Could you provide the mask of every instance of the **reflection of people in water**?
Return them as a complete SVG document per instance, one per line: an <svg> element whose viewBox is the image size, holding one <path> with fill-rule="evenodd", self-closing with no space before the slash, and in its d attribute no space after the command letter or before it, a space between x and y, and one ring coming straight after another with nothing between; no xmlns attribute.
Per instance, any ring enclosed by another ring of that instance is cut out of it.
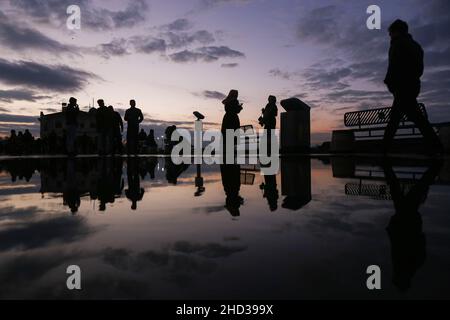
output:
<svg viewBox="0 0 450 320"><path fill-rule="evenodd" d="M222 183L226 197L226 202L225 207L230 213L234 217L240 216L240 206L244 203L244 199L239 195L241 183L240 178L240 165L222 165L220 166L222 181Z"/></svg>
<svg viewBox="0 0 450 320"><path fill-rule="evenodd" d="M183 164L177 165L172 162L171 158L166 158L165 165L166 178L168 182L175 185L177 184L177 180L180 175L189 168L189 164Z"/></svg>
<svg viewBox="0 0 450 320"><path fill-rule="evenodd" d="M115 193L115 197L119 198L122 194L124 187L124 180L122 176L123 160L121 157L117 157L113 159L113 164L114 168L113 175L114 184L113 182Z"/></svg>
<svg viewBox="0 0 450 320"><path fill-rule="evenodd" d="M63 203L68 206L73 214L75 214L80 206L80 193L78 189L78 185L76 177L76 173L75 162L73 158L67 161L67 166L65 186L63 193Z"/></svg>
<svg viewBox="0 0 450 320"><path fill-rule="evenodd" d="M154 157L150 158L146 161L146 167L149 174L151 180L154 180L155 178L155 170L158 164L158 158Z"/></svg>
<svg viewBox="0 0 450 320"><path fill-rule="evenodd" d="M384 165L385 176L389 186L393 200L396 213L392 216L387 229L391 244L391 251L393 266L393 283L403 292L407 291L410 287L412 278L416 272L424 263L426 256L426 245L425 236L422 229L422 221L421 216L418 210L420 206L426 199L428 194L429 186L434 183L436 177L439 173L441 166L440 161L432 164L420 179L407 194L403 193L400 183L395 174L390 164Z"/></svg>
<svg viewBox="0 0 450 320"><path fill-rule="evenodd" d="M266 198L270 209L272 212L277 210L278 206L279 193L277 187L276 175L265 175L264 178L264 183L262 183L260 187L263 192L263 197Z"/></svg>
<svg viewBox="0 0 450 320"><path fill-rule="evenodd" d="M145 190L140 186L139 167L138 159L134 158L129 158L127 162L127 170L128 188L125 192L127 198L132 202L131 209L136 211L137 207L137 202L142 200Z"/></svg>
<svg viewBox="0 0 450 320"><path fill-rule="evenodd" d="M15 160L8 161L1 163L10 174L11 176L11 182L16 182L18 178L18 180L24 180L29 183L36 169L36 161L31 159L17 159Z"/></svg>
<svg viewBox="0 0 450 320"><path fill-rule="evenodd" d="M113 158L100 158L99 161L99 173L98 190L99 210L104 212L106 209L106 204L110 203L114 203L115 199L116 188L115 183L115 177L113 169Z"/></svg>

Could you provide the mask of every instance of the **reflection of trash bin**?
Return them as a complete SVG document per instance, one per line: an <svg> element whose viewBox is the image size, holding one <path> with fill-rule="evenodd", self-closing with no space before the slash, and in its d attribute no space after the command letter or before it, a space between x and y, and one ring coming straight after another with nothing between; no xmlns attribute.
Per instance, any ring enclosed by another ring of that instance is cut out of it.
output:
<svg viewBox="0 0 450 320"><path fill-rule="evenodd" d="M284 153L307 152L310 150L310 107L299 99L295 98L290 98L280 102L281 106L288 112L281 113L281 152Z"/></svg>
<svg viewBox="0 0 450 320"><path fill-rule="evenodd" d="M335 157L331 159L332 166L332 170L334 179L335 178L351 178L355 176L356 167L355 160L351 158L341 157Z"/></svg>
<svg viewBox="0 0 450 320"><path fill-rule="evenodd" d="M446 126L439 129L439 136L442 143L444 147L444 149L446 153L450 153L450 127L448 126Z"/></svg>
<svg viewBox="0 0 450 320"><path fill-rule="evenodd" d="M311 189L311 159L304 157L306 158L281 158L281 165L282 189L282 195L285 196L282 206L283 208L293 210L298 210L310 202L312 198Z"/></svg>

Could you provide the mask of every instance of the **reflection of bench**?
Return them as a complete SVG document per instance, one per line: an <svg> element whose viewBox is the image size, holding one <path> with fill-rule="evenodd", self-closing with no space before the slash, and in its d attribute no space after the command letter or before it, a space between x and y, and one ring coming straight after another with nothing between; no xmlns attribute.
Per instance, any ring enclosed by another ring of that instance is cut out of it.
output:
<svg viewBox="0 0 450 320"><path fill-rule="evenodd" d="M344 116L344 125L350 129L333 131L331 151L336 152L348 152L355 151L355 141L366 142L380 140L383 138L386 127L390 120L391 116L392 108L382 108L360 111L346 113ZM422 136L417 127L404 116L401 121L395 137L404 138L417 138ZM439 131L444 127L449 128L450 123L442 123L432 124L435 129ZM428 119L428 115L424 105L419 103L419 107L423 115Z"/></svg>

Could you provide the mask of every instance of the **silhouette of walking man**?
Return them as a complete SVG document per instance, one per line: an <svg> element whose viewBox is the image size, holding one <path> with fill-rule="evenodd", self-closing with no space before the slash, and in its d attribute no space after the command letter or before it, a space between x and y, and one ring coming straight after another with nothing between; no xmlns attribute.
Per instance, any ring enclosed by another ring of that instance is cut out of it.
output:
<svg viewBox="0 0 450 320"><path fill-rule="evenodd" d="M443 147L436 133L425 116L420 111L417 100L421 89L421 79L424 69L424 53L422 48L412 37L409 33L409 28L407 23L401 20L396 20L389 28L389 32L391 39L391 44L389 52L389 65L386 77L384 81L390 92L394 95L394 100L390 120L387 126L384 137L384 153L388 152L391 146L400 122L404 115L418 127L424 138L430 151L434 153L443 151Z"/></svg>
<svg viewBox="0 0 450 320"><path fill-rule="evenodd" d="M66 121L66 131L67 129L66 138L66 150L69 156L74 156L76 152L75 151L75 142L76 142L78 122L79 108L77 104L77 100L72 96L69 100L69 103L66 109L65 115Z"/></svg>
<svg viewBox="0 0 450 320"><path fill-rule="evenodd" d="M128 122L127 135L127 151L129 155L138 153L138 144L139 128L139 124L145 119L140 109L136 108L136 104L135 100L130 100L130 108L126 111L124 120Z"/></svg>

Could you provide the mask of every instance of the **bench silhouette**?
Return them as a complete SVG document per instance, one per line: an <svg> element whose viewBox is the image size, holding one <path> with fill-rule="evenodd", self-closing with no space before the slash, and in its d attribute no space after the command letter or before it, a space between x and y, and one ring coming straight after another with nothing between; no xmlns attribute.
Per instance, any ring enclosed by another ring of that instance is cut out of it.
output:
<svg viewBox="0 0 450 320"><path fill-rule="evenodd" d="M349 112L344 115L344 126L355 129L351 129L355 134L355 139L370 138L380 138L384 136L384 132L389 121L390 121L392 109L391 107L387 107L381 108L353 112ZM396 136L420 136L421 134L415 125L408 121L407 117L405 115L401 121ZM428 119L428 115L426 110L424 104L420 103L419 106L420 110L424 116ZM382 133L376 133L380 131L383 131ZM360 133L359 136L355 133ZM362 133L366 133L364 136Z"/></svg>

